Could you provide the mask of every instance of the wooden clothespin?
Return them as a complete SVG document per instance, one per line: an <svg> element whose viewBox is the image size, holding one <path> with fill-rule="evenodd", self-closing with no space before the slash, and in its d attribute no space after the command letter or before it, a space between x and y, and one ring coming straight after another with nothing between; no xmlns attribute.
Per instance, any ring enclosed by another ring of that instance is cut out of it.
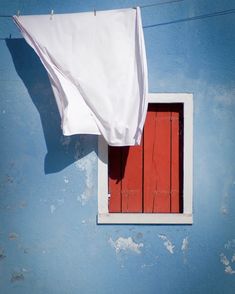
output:
<svg viewBox="0 0 235 294"><path fill-rule="evenodd" d="M51 10L50 19L51 21L54 13L54 10Z"/></svg>
<svg viewBox="0 0 235 294"><path fill-rule="evenodd" d="M21 16L20 15L20 10L18 10L17 13L17 17Z"/></svg>
<svg viewBox="0 0 235 294"><path fill-rule="evenodd" d="M96 16L96 9L94 7L94 16Z"/></svg>

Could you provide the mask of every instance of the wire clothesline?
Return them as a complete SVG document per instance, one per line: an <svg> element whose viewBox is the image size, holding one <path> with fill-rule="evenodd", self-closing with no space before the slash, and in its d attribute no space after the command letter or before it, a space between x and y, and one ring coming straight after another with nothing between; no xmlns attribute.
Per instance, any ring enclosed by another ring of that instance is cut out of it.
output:
<svg viewBox="0 0 235 294"><path fill-rule="evenodd" d="M150 4L143 5L139 5L139 6L141 9L151 7L167 4L175 3L185 1L183 0L172 0L168 1L163 1ZM0 15L0 18L11 18L14 16L12 15ZM95 16L98 11L95 8L94 10L94 14ZM20 10L18 10L16 14L16 15L20 16ZM54 10L52 9L50 13L52 15L54 14ZM137 7L132 7L135 8Z"/></svg>
<svg viewBox="0 0 235 294"><path fill-rule="evenodd" d="M235 13L235 8L231 8L231 9L224 10L195 16L186 18L178 19L170 21L153 24L143 26L143 29L146 29L161 26L179 23L184 22L197 20L214 17L219 16L227 15ZM170 0L172 1L158 2L158 3L141 6L138 7L143 8L164 4L168 4L171 3L185 1L183 0ZM0 19L2 17L13 17L10 15L0 15ZM96 14L96 11L93 12ZM3 39L1 38L0 38L1 41ZM54 13L53 9L52 12L53 13Z"/></svg>

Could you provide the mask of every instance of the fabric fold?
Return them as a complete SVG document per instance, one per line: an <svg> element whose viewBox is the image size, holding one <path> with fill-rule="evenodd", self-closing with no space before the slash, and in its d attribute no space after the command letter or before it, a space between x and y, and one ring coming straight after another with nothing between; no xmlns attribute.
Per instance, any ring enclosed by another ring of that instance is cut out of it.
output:
<svg viewBox="0 0 235 294"><path fill-rule="evenodd" d="M14 20L26 41L36 52L47 71L54 94L61 118L61 125L64 135L85 134L99 134L103 135L108 144L114 146L128 146L140 144L142 132L147 110L147 95L148 89L146 56L140 9L126 9L103 11L98 11L95 16L93 12L81 13L46 15L14 16Z"/></svg>

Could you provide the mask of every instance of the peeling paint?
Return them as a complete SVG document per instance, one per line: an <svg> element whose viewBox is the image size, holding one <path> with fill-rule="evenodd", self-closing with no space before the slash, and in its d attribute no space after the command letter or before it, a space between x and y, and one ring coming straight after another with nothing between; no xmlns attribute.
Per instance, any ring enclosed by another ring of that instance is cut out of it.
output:
<svg viewBox="0 0 235 294"><path fill-rule="evenodd" d="M17 233L13 232L11 233L9 233L8 238L10 240L16 240L19 236Z"/></svg>
<svg viewBox="0 0 235 294"><path fill-rule="evenodd" d="M10 281L13 283L16 282L23 281L24 279L24 275L22 271L17 271L12 273Z"/></svg>
<svg viewBox="0 0 235 294"><path fill-rule="evenodd" d="M224 268L225 273L230 274L230 275L235 274L235 269L234 271L232 267L231 267L229 259L224 255L226 254L222 253L220 255L220 260L223 265L224 265L225 269ZM231 261L233 262L233 256Z"/></svg>
<svg viewBox="0 0 235 294"><path fill-rule="evenodd" d="M181 249L184 253L188 250L189 246L189 244L188 237L187 237L183 239Z"/></svg>
<svg viewBox="0 0 235 294"><path fill-rule="evenodd" d="M150 264L142 264L141 267L142 268L152 267L156 264L152 263Z"/></svg>
<svg viewBox="0 0 235 294"><path fill-rule="evenodd" d="M67 185L69 182L69 181L68 177L64 176L64 181Z"/></svg>
<svg viewBox="0 0 235 294"><path fill-rule="evenodd" d="M53 214L54 213L56 209L55 205L51 205L50 208L51 214Z"/></svg>
<svg viewBox="0 0 235 294"><path fill-rule="evenodd" d="M222 253L220 254L220 258L221 264L222 262L225 266L229 265L230 262L229 261L227 257Z"/></svg>
<svg viewBox="0 0 235 294"><path fill-rule="evenodd" d="M231 239L233 240L228 240L226 244L225 242L224 248L229 250L230 249L235 249L235 239Z"/></svg>
<svg viewBox="0 0 235 294"><path fill-rule="evenodd" d="M232 188L234 180L230 177L229 177L227 181L226 179L225 185L224 183L222 198L221 206L220 210L222 214L227 215L229 212L229 207L230 207L229 205L230 191Z"/></svg>
<svg viewBox="0 0 235 294"><path fill-rule="evenodd" d="M230 264L235 262L235 239L231 239L233 240L228 240L224 245L224 247L227 251L226 255L223 253L220 254L220 260L223 265L224 265L224 269L225 273L230 274L235 274L235 268L234 270Z"/></svg>
<svg viewBox="0 0 235 294"><path fill-rule="evenodd" d="M235 272L232 268L231 266L226 266L225 268L225 272L229 274L235 274Z"/></svg>
<svg viewBox="0 0 235 294"><path fill-rule="evenodd" d="M187 252L189 248L189 242L188 237L185 237L182 242L181 251L182 249L183 255L183 259L185 265L187 262Z"/></svg>
<svg viewBox="0 0 235 294"><path fill-rule="evenodd" d="M77 168L85 173L85 188L84 192L80 195L78 195L77 200L83 204L81 205L85 205L88 202L92 195L94 191L94 178L93 171L94 163L96 162L96 158L95 154L92 153L82 158L76 162L76 166Z"/></svg>
<svg viewBox="0 0 235 294"><path fill-rule="evenodd" d="M109 240L109 244L110 243L112 247L114 247L117 254L121 252L122 251L131 251L135 253L140 254L141 252L140 248L141 248L145 245L142 243L135 243L131 237L126 238L120 237L115 241L113 241L111 237Z"/></svg>
<svg viewBox="0 0 235 294"><path fill-rule="evenodd" d="M159 234L158 236L160 239L164 241L164 245L168 251L172 254L174 254L174 250L175 246L165 235Z"/></svg>

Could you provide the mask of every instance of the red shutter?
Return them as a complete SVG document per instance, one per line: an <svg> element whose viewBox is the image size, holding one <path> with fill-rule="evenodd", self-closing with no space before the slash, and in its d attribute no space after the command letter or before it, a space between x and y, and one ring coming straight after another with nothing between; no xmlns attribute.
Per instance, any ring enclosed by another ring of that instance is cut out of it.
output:
<svg viewBox="0 0 235 294"><path fill-rule="evenodd" d="M109 146L109 192L111 195L109 203L109 212L142 212L142 160L143 153L142 148L142 143L141 146L125 147L113 147Z"/></svg>
<svg viewBox="0 0 235 294"><path fill-rule="evenodd" d="M123 177L121 167L122 169L122 148L118 147L110 147L109 145L109 152L108 156L109 160L108 168L109 180L109 193L110 193L112 197L110 198L109 205L109 212L121 212L121 206L122 202L121 197L121 181Z"/></svg>
<svg viewBox="0 0 235 294"><path fill-rule="evenodd" d="M182 104L150 104L145 124L142 146L126 147L109 147L109 192L111 195L109 203L109 212L124 212L169 213L171 212L178 213L182 211L182 150L183 145L180 133L180 116L183 112Z"/></svg>
<svg viewBox="0 0 235 294"><path fill-rule="evenodd" d="M171 174L171 119L171 113L168 108L164 105L152 104L149 109L147 120L145 125L144 140L144 212L170 212L170 192L171 184L170 186Z"/></svg>

